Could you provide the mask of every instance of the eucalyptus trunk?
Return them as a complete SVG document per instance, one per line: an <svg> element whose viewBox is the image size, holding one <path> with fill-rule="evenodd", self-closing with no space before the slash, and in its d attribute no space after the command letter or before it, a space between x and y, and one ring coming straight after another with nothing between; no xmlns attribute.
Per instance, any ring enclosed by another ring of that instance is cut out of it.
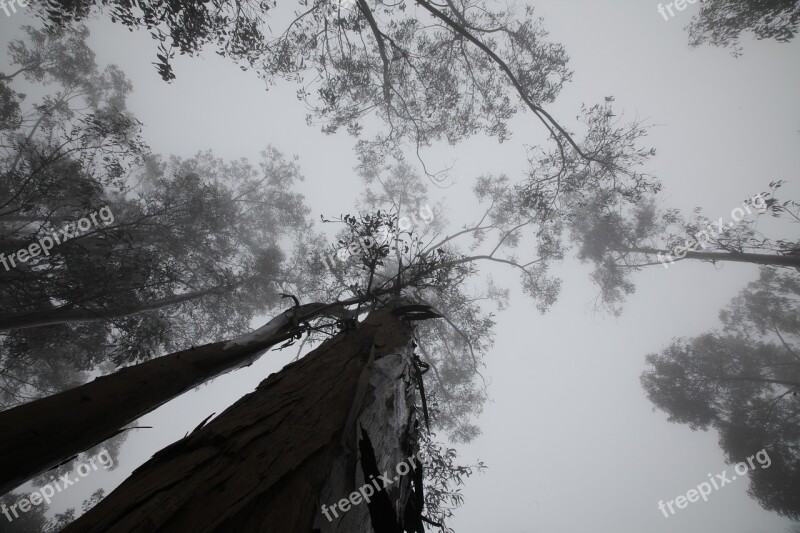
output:
<svg viewBox="0 0 800 533"><path fill-rule="evenodd" d="M65 529L63 533L90 532L272 532L301 533L366 532L421 532L421 468L396 469L417 451L412 326L398 316L398 310L384 307L350 330L339 333L300 360L269 376L253 391L203 427L157 453L93 509ZM356 497L367 485L377 486L379 474L392 482L369 496L369 501Z"/></svg>
<svg viewBox="0 0 800 533"><path fill-rule="evenodd" d="M0 421L3 437L0 441L0 494L8 491L43 471L68 461L76 455L117 434L127 425L175 397L221 374L250 364L269 348L304 331L302 322L318 316L332 314L355 301L345 301L332 304L310 303L285 311L254 332L228 340L190 348L128 367L80 386L1 412Z"/></svg>

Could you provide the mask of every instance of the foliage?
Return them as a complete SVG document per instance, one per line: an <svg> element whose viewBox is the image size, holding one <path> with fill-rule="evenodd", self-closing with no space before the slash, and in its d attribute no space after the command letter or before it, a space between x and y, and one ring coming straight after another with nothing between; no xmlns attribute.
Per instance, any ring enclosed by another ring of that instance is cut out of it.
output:
<svg viewBox="0 0 800 533"><path fill-rule="evenodd" d="M646 359L651 368L642 375L642 383L649 397L657 407L668 413L670 421L689 425L692 430L714 428L719 432L721 446L729 463L740 462L761 449L766 449L772 461L771 468L752 471L750 493L765 508L795 519L800 519L800 499L795 489L800 481L800 425L797 420L800 413L800 313L800 280L795 273L762 267L760 279L750 284L721 314L723 331L703 334L693 339L678 339L659 354L650 354Z"/></svg>
<svg viewBox="0 0 800 533"><path fill-rule="evenodd" d="M761 193L763 204L748 200L747 207L753 215L716 231L719 221L704 217L700 208L696 208L692 218L686 218L677 209L662 209L657 200L662 187L660 179L639 170L655 155L655 150L640 147L641 140L646 136L646 130L639 122L624 124L612 109L613 99L608 97L604 103L584 109L583 119L587 131L580 147L592 160L572 154L564 160L557 151L532 158L529 178L516 187L539 229L539 240L545 242L558 258L568 249L562 238L565 231L574 246L578 260L593 265L592 279L600 289L599 303L619 315L625 298L636 289L631 276L647 266L661 266L657 254L665 254L688 242L700 242L704 252L716 253L699 259L708 262L739 260L742 254L757 253L762 255L759 261L780 261L783 256L797 256L800 242L789 239L771 238L758 230L759 217L769 215L791 225L800 222L800 206L793 200L780 201L775 195L783 183L780 179L770 183L770 191ZM675 261L690 259L678 257Z"/></svg>
<svg viewBox="0 0 800 533"><path fill-rule="evenodd" d="M4 515L0 521L0 533L57 533L76 519L76 513L74 508L69 508L61 513L56 513L50 520L46 516L49 507L47 503L41 500L38 505L31 505L27 512L16 509L17 515L16 519L10 508L23 498L29 499L33 492L27 493L23 492L17 493L10 492L0 497L0 505L4 505L12 519L10 522ZM99 502L104 497L104 489L98 489L86 500L81 505L81 515Z"/></svg>
<svg viewBox="0 0 800 533"><path fill-rule="evenodd" d="M245 160L225 162L204 151L186 160L151 155L139 137L139 123L124 107L132 85L113 64L100 72L85 41L89 32L84 28L45 31L26 27L27 39L12 42L11 58L20 69L0 80L0 86L15 105L3 105L0 157L0 252L7 257L106 206L112 215L81 234L27 260L0 269L0 405L6 407L81 384L106 361L118 365L144 360L168 351L246 331L252 318L278 304L277 281L292 272L284 267L279 245L286 236L301 238L309 223L302 196L290 191L301 176L296 164L268 146L258 167ZM24 93L11 89L24 80L53 90L41 103L26 105Z"/></svg>
<svg viewBox="0 0 800 533"><path fill-rule="evenodd" d="M570 79L564 47L546 40L547 35L530 6L518 11L512 8L498 10L487 0L448 1L447 6L419 0L414 4L360 0L351 8L343 8L328 0L302 0L300 10L277 17L291 22L282 27L267 18L273 14L270 3L249 0L233 2L216 1L195 5L149 1L136 3L87 0L49 0L39 15L57 27L86 18L91 12L103 12L130 28L146 28L161 44L157 66L164 80L175 78L171 62L175 49L190 56L198 53L205 44L214 42L217 53L237 61L242 68L253 68L269 82L281 77L299 83L298 95L310 109L309 121L322 120L326 133L345 128L353 135L362 136L367 116L377 116L386 127L358 144L363 169L374 168L388 153L401 158L401 147L408 142L418 151L436 141L455 143L480 132L503 140L509 136L508 121L525 106L554 134L565 131L540 106L553 101L564 83Z"/></svg>
<svg viewBox="0 0 800 533"><path fill-rule="evenodd" d="M488 275L479 287L471 288L476 281L478 263L496 264L519 272L525 291L543 311L552 303L558 291L558 283L547 276L547 257L530 260L519 259L514 252L517 248L525 249L527 240L537 238L531 218L522 207L514 189L505 177L494 179L488 176L479 179L474 189L484 211L480 219L449 236L441 237L445 214L440 203L431 208L423 178L402 163L385 173L365 173L367 188L360 201L358 214L322 220L343 225L331 250L331 256L353 244L353 253L344 261L326 260L311 248L301 248L307 256L295 255L299 279L316 276L317 284L285 289L320 303L354 299L361 303L353 312L357 315L381 303L386 298L398 294L434 307L443 319L421 321L418 325L416 342L424 360L432 369L426 376L426 389L442 401L441 413L435 424L454 441L469 441L480 433L471 419L480 413L487 398L486 384L480 372L484 358L493 344L494 315L492 309L505 309L510 290L496 285ZM549 253L542 244L540 253Z"/></svg>
<svg viewBox="0 0 800 533"><path fill-rule="evenodd" d="M447 522L453 515L453 511L462 505L464 500L460 487L464 485L464 481L475 473L482 473L487 467L481 460L475 465L462 465L456 464L457 456L456 450L448 447L437 441L435 433L421 432L419 442L420 449L426 460L423 468L424 484L425 490L423 515L432 522L441 524L441 530L447 533L454 531L446 526Z"/></svg>
<svg viewBox="0 0 800 533"><path fill-rule="evenodd" d="M603 302L614 312L619 313L619 303L634 290L627 273L618 267L618 255L627 245L626 239L650 231L651 222L647 210L662 187L658 179L638 169L655 155L655 150L641 147L640 142L647 134L646 128L639 122L624 123L613 109L614 98L608 96L603 103L583 108L580 118L586 131L579 144L585 158L569 147L565 154L558 150L546 152L539 149L532 150L529 173L526 180L516 187L523 206L538 226L541 256L561 258L568 247L564 240L564 232L577 247L577 257L580 261L594 263L593 279L600 288Z"/></svg>
<svg viewBox="0 0 800 533"><path fill-rule="evenodd" d="M12 519L10 522L5 515L0 515L0 533L20 533L43 532L47 526L47 522L45 515L48 506L43 502L35 506L31 506L29 510L23 513L17 510L18 517L16 519L10 508L14 505L22 498L29 498L32 493L22 492L17 493L11 492L0 497L0 510L8 509L8 513Z"/></svg>
<svg viewBox="0 0 800 533"><path fill-rule="evenodd" d="M794 37L800 24L800 5L794 0L763 0L759 1L739 0L707 0L699 4L700 11L694 18L687 28L692 46L699 46L706 43L716 46L729 47L734 55L742 55L742 49L740 40L743 33L750 32L758 39L772 39L781 43L790 42Z"/></svg>
<svg viewBox="0 0 800 533"><path fill-rule="evenodd" d="M730 222L719 232L719 219L713 220L703 215L701 208L695 208L692 218L687 220L674 210L660 213L663 221L662 227L667 229L663 232L663 246L670 250L688 239L702 240L706 250L735 255L749 253L771 254L777 256L786 256L797 255L800 250L800 240L773 238L759 230L760 218L770 216L789 225L800 223L800 204L794 200L780 200L776 195L779 188L784 184L784 180L777 180L769 183L770 190L762 192L744 202L753 215L736 222ZM707 229L708 238L700 233ZM753 201L759 196L762 201ZM660 214L654 212L653 216Z"/></svg>

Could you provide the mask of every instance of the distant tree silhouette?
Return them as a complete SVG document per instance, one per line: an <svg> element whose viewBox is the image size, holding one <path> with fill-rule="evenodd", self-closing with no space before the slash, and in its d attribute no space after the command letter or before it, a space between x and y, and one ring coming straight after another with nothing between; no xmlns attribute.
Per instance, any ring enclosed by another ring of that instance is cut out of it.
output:
<svg viewBox="0 0 800 533"><path fill-rule="evenodd" d="M750 493L764 508L800 521L800 457L797 452L800 442L800 299L800 274L763 267L759 280L748 285L721 314L724 326L721 332L710 332L691 339L677 340L661 352L646 357L651 369L642 374L642 384L652 402L668 414L670 421L689 425L692 430L713 428L719 432L721 446L729 463L741 462L762 449L766 450L773 463L767 468L756 468L750 472Z"/></svg>

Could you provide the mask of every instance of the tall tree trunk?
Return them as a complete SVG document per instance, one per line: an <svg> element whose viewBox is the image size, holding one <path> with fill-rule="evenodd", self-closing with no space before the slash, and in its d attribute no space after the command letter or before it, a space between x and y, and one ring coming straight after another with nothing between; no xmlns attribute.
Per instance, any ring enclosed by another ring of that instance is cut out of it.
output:
<svg viewBox="0 0 800 533"><path fill-rule="evenodd" d="M68 527L62 533L190 532L371 533L422 532L421 507L420 469L395 469L402 463L412 466L408 458L416 452L417 432L412 355L412 326L398 318L389 307L374 312L355 329L342 332L299 361L268 377L254 390L201 429L158 452L103 501ZM366 486L382 482L377 475L392 482L383 489L373 491L368 501L331 508L353 494L367 494Z"/></svg>
<svg viewBox="0 0 800 533"><path fill-rule="evenodd" d="M214 377L238 367L249 365L265 350L303 331L300 322L328 313L344 305L355 303L355 299L332 304L310 303L285 311L254 332L229 340L191 348L125 368L78 387L1 412L0 421L3 437L0 441L0 494L4 493L44 470L65 462L79 453L117 434L121 428L182 393Z"/></svg>
<svg viewBox="0 0 800 533"><path fill-rule="evenodd" d="M152 301L123 307L88 309L62 308L32 312L25 312L6 314L0 314L0 331L4 331L60 324L94 322L105 321L111 318L122 317L175 305L203 297L224 290L219 287L176 295Z"/></svg>
<svg viewBox="0 0 800 533"><path fill-rule="evenodd" d="M761 265L786 266L800 268L800 256L772 254L746 253L714 252L692 251L687 251L684 258L674 258L675 260L692 259L711 261L743 262ZM654 248L629 248L620 251L628 251L653 255L669 255L671 251Z"/></svg>

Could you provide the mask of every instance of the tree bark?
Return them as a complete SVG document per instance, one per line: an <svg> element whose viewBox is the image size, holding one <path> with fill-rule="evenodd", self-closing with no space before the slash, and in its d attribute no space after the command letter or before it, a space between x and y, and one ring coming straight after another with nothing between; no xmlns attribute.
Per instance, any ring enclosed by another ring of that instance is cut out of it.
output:
<svg viewBox="0 0 800 533"><path fill-rule="evenodd" d="M751 376L740 376L730 377L725 376L717 378L711 378L713 379L717 379L721 381L745 381L763 383L782 385L789 387L797 388L800 387L800 382L759 377Z"/></svg>
<svg viewBox="0 0 800 533"><path fill-rule="evenodd" d="M687 251L684 258L675 258L676 260L689 259L712 261L743 262L762 265L781 266L800 268L800 256L770 254L748 253L712 252ZM627 251L647 254L652 255L669 255L670 251L654 248L631 248L622 251Z"/></svg>
<svg viewBox="0 0 800 533"><path fill-rule="evenodd" d="M72 389L1 412L0 419L3 437L0 441L0 494L7 492L40 472L63 463L81 452L117 434L121 428L173 398L210 379L233 369L251 364L263 351L303 331L298 322L329 313L331 308L354 303L349 300L332 304L310 303L285 311L257 330L230 340L194 347L131 366Z"/></svg>
<svg viewBox="0 0 800 533"><path fill-rule="evenodd" d="M103 501L68 527L62 533L189 532L270 532L303 533L423 531L419 513L412 512L422 495L412 487L412 480L421 478L421 469L396 477L396 467L416 451L417 434L412 359L412 327L395 316L389 307L371 313L364 323L327 341L299 361L268 377L253 391L202 428L157 453ZM395 481L366 501L332 514L330 507L373 481L369 473L382 472Z"/></svg>
<svg viewBox="0 0 800 533"><path fill-rule="evenodd" d="M107 309L85 309L63 308L58 309L32 312L25 312L0 315L0 331L5 331L60 324L94 322L131 315L147 311L154 310L196 299L220 291L220 287L176 295L146 303L124 307Z"/></svg>

